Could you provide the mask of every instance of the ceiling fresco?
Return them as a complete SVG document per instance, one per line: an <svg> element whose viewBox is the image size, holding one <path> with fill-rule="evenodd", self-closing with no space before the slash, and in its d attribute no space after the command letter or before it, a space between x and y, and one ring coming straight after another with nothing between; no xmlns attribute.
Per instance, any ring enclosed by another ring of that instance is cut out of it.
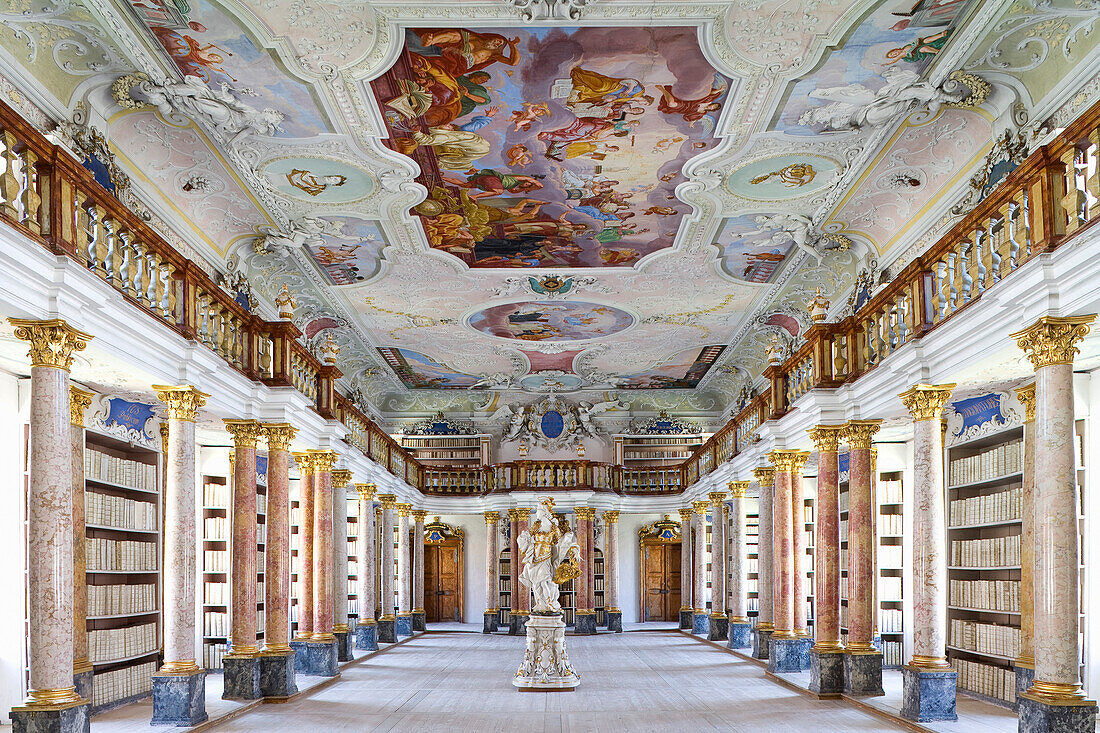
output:
<svg viewBox="0 0 1100 733"><path fill-rule="evenodd" d="M78 104L130 174L145 216L215 271L247 278L266 318L284 283L300 303L294 319L312 348L332 335L339 344L343 389L362 396L368 408L391 418L449 409L483 415L547 392L612 392L633 409L722 415L760 378L769 342L796 349L809 322L805 306L819 288L842 316L859 276L868 291L931 244L931 235L976 202L969 183L1004 132L1034 144L1043 121L1074 96L1092 99L1088 79L1100 69L1096 11L1072 0L846 0L839 2L589 0L577 20L524 19L510 0L396 2L389 0L85 0L86 8L60 0L0 4L0 71L55 120L71 120Z"/></svg>

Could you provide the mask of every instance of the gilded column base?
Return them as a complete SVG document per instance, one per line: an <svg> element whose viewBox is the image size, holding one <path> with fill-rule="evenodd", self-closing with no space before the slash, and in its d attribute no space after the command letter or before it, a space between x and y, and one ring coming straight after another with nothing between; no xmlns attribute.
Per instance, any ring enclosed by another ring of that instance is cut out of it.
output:
<svg viewBox="0 0 1100 733"><path fill-rule="evenodd" d="M176 663L167 663L152 677L153 695L153 710L151 725L158 726L191 727L205 722L208 718L205 706L205 670L197 667L191 659ZM191 671L182 671L189 666Z"/></svg>
<svg viewBox="0 0 1100 733"><path fill-rule="evenodd" d="M50 701L50 696L27 700L24 705L13 707L10 714L13 733L90 733L90 704L88 700L75 695L75 687L57 691L38 691L59 694L54 695L55 701Z"/></svg>
<svg viewBox="0 0 1100 733"><path fill-rule="evenodd" d="M903 667L903 696L900 714L904 718L918 722L943 721L957 721L956 702L957 672L949 667L918 666L912 663Z"/></svg>
<svg viewBox="0 0 1100 733"><path fill-rule="evenodd" d="M1023 733L1095 733L1097 706L1095 702L1078 698L1059 698L1049 701L1041 694L1037 695L1027 691L1017 700L1018 722L1018 732Z"/></svg>
<svg viewBox="0 0 1100 733"><path fill-rule="evenodd" d="M378 624L373 620L368 621L360 621L356 626L354 630L354 637L355 649L366 651L374 651L378 649Z"/></svg>
<svg viewBox="0 0 1100 733"><path fill-rule="evenodd" d="M844 691L844 659L843 648L839 643L834 647L827 646L820 648L816 645L810 649L809 656L810 681L809 690L820 698L839 698Z"/></svg>
<svg viewBox="0 0 1100 733"><path fill-rule="evenodd" d="M399 613L396 617L395 629L398 636L411 636L413 632L413 618L411 613Z"/></svg>
<svg viewBox="0 0 1100 733"><path fill-rule="evenodd" d="M297 693L295 664L296 652L290 649L280 652L265 649L260 658L260 687L262 696L266 699L278 701L285 701Z"/></svg>
<svg viewBox="0 0 1100 733"><path fill-rule="evenodd" d="M263 697L260 685L260 657L258 653L248 655L236 654L226 654L223 658L223 699L232 700L255 700Z"/></svg>

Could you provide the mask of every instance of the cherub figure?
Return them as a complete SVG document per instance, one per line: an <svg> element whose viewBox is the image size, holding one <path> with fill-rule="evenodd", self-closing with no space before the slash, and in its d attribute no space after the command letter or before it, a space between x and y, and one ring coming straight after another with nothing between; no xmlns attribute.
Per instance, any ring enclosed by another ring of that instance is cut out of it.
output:
<svg viewBox="0 0 1100 733"><path fill-rule="evenodd" d="M507 120L514 123L514 131L529 130L531 123L536 122L538 117L547 116L551 114L548 104L544 102L531 104L533 103L523 102L523 110L514 110Z"/></svg>
<svg viewBox="0 0 1100 733"><path fill-rule="evenodd" d="M522 144L516 144L506 150L507 162L509 166L516 167L523 167L532 162L532 157L528 148Z"/></svg>

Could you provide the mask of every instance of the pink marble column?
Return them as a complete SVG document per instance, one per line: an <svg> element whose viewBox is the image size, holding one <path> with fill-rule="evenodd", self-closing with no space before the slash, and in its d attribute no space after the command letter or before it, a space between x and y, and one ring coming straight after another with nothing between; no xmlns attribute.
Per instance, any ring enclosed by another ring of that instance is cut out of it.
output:
<svg viewBox="0 0 1100 733"><path fill-rule="evenodd" d="M338 456L331 450L310 451L314 462L313 487L313 539L314 543L313 564L313 628L310 641L328 643L334 641L334 589L335 585L333 561L334 543L334 499L332 471Z"/></svg>
<svg viewBox="0 0 1100 733"><path fill-rule="evenodd" d="M89 659L87 640L87 606L85 480L85 438L84 419L86 410L90 405L94 394L70 384L71 457L72 477L73 563L73 597L74 645L73 677L77 693L84 697L90 697L93 667Z"/></svg>
<svg viewBox="0 0 1100 733"><path fill-rule="evenodd" d="M693 603L692 560L692 528L691 521L694 513L691 508L679 508L679 512L681 520L681 570L680 579L681 591L680 628L692 629L694 609Z"/></svg>
<svg viewBox="0 0 1100 733"><path fill-rule="evenodd" d="M394 579L395 575L394 536L394 513L396 505L396 496L392 494L383 494L378 497L381 504L380 522L381 526L380 533L380 571L381 575L380 590L379 641L389 643L396 642L395 627Z"/></svg>
<svg viewBox="0 0 1100 733"><path fill-rule="evenodd" d="M593 527L595 509L591 507L575 507L574 512L576 519L576 533L581 556L579 564L580 574L574 581L575 599L575 621L574 628L576 634L596 634L594 603L594 566L592 550L594 546Z"/></svg>
<svg viewBox="0 0 1100 733"><path fill-rule="evenodd" d="M484 518L486 529L486 606L483 618L483 633L492 633L496 631L499 617L499 538L499 532L498 523L500 519L500 513L496 511L485 511Z"/></svg>
<svg viewBox="0 0 1100 733"><path fill-rule="evenodd" d="M513 611L517 610L525 616L524 627L526 623L526 616L530 615L531 605L530 590L518 582L519 574L524 568L521 553L516 553L513 557L513 576L512 593ZM527 508L517 508L516 513L516 518L517 537L527 530L531 511ZM588 575L589 593L591 595L591 565L589 565Z"/></svg>
<svg viewBox="0 0 1100 733"><path fill-rule="evenodd" d="M264 654L289 654L290 628L289 624L291 572L291 530L289 484L289 448L296 431L289 423L270 423L262 425L268 448L265 562L265 607Z"/></svg>
<svg viewBox="0 0 1100 733"><path fill-rule="evenodd" d="M725 514L724 502L728 492L712 492L707 495L710 500L712 516L711 525L711 616L715 618L719 617L727 618L725 605L726 597L726 583L727 569L726 565Z"/></svg>
<svg viewBox="0 0 1100 733"><path fill-rule="evenodd" d="M314 626L314 467L313 452L297 452L292 455L299 470L298 563L298 586L297 631L294 639L305 641L311 638Z"/></svg>
<svg viewBox="0 0 1100 733"><path fill-rule="evenodd" d="M708 503L704 501L692 501L693 515L691 525L694 536L692 548L692 559L693 633L708 633L709 627L709 613L706 606L707 601L706 536L706 515Z"/></svg>
<svg viewBox="0 0 1100 733"><path fill-rule="evenodd" d="M377 526L373 499L376 491L376 485L368 483L356 483L355 488L359 496L358 547L357 591L359 610L357 626L372 627L364 632L356 631L356 648L367 650L376 648L376 618L377 594L376 579L378 575L377 548Z"/></svg>
<svg viewBox="0 0 1100 733"><path fill-rule="evenodd" d="M1021 506L1021 547L1020 551L1021 573L1019 590L1020 602L1020 652L1014 663L1018 677L1022 678L1017 691L1025 691L1030 686L1034 673L1035 660L1034 655L1034 577L1035 539L1034 530L1035 512L1034 497L1035 475L1035 447L1036 443L1035 414L1036 385L1032 383L1015 391L1024 408L1025 414L1023 429L1023 466Z"/></svg>
<svg viewBox="0 0 1100 733"><path fill-rule="evenodd" d="M1074 462L1073 358L1078 352L1077 343L1087 335L1095 315L1064 318L1044 317L1030 327L1012 335L1031 361L1036 373L1035 421L1034 550L1034 640L1035 676L1033 684L1021 697L1046 707L1044 715L1052 720L1058 712L1050 708L1095 706L1094 702L1084 700L1079 672L1080 648L1079 626L1080 588L1078 513L1080 509ZM1096 719L1093 707L1090 722Z"/></svg>
<svg viewBox="0 0 1100 733"><path fill-rule="evenodd" d="M398 635L411 635L412 629L411 592L412 560L410 542L410 532L409 519L412 509L412 505L408 503L397 503L398 515L398 585L397 592L398 598L397 631Z"/></svg>
<svg viewBox="0 0 1100 733"><path fill-rule="evenodd" d="M767 455L775 467L774 488L772 507L772 529L774 608L774 631L772 638L776 640L796 638L795 627L794 571L795 565L793 532L794 528L791 475L791 461L798 451L774 450Z"/></svg>
<svg viewBox="0 0 1100 733"><path fill-rule="evenodd" d="M424 580L424 530L427 511L423 510L414 510L412 513L414 522L412 542L413 564L413 574L412 578L413 592L413 628L417 631L425 631L425 603Z"/></svg>
<svg viewBox="0 0 1100 733"><path fill-rule="evenodd" d="M842 649L840 625L840 541L839 473L838 458L840 436L843 429L842 425L818 425L808 431L818 453L815 555L815 643L812 651L819 653L834 653Z"/></svg>
<svg viewBox="0 0 1100 733"><path fill-rule="evenodd" d="M757 555L758 579L758 613L756 630L770 634L775 628L774 569L773 517L775 469L770 467L759 467L753 470L754 477L759 485L758 514L758 551ZM759 658L767 658L766 643L763 649L753 649Z"/></svg>
<svg viewBox="0 0 1100 733"><path fill-rule="evenodd" d="M74 329L62 320L36 321L10 319L16 338L30 342L31 376L29 484L27 504L28 571L29 689L25 706L13 709L13 719L34 711L55 711L87 704L75 691L73 676L73 591L74 579L72 495L73 491L69 379L73 351L82 350L92 337Z"/></svg>
<svg viewBox="0 0 1100 733"><path fill-rule="evenodd" d="M348 594L348 577L347 488L352 478L352 472L347 469L334 469L331 474L333 490L333 584L333 631L342 643L340 661L351 661L351 650L349 633Z"/></svg>
<svg viewBox="0 0 1100 733"><path fill-rule="evenodd" d="M608 613L621 613L618 603L619 556L617 531L620 512L616 510L604 510L603 516L606 535L604 565L605 563L605 599Z"/></svg>
<svg viewBox="0 0 1100 733"><path fill-rule="evenodd" d="M746 582L747 576L745 498L750 481L730 481L729 486L731 500L728 513L730 519L728 544L730 553L729 584L727 595L729 602L729 620L731 624L748 624Z"/></svg>
<svg viewBox="0 0 1100 733"><path fill-rule="evenodd" d="M872 499L871 440L881 424L880 420L854 420L847 423L842 435L849 447L848 623L849 637L847 652L851 654L874 653L873 636L875 621L873 598L875 580L874 565L875 509Z"/></svg>
<svg viewBox="0 0 1100 733"><path fill-rule="evenodd" d="M790 457L790 480L791 486L793 567L792 590L795 633L801 638L806 639L813 638L808 630L807 587L808 557L807 553L808 545L805 531L804 496L802 469L810 454L805 451L798 451Z"/></svg>
<svg viewBox="0 0 1100 733"><path fill-rule="evenodd" d="M227 431L233 435L235 460L232 492L231 553L231 623L230 648L225 658L249 658L257 656L257 519L256 466L256 445L262 433L259 423L253 420L224 420Z"/></svg>

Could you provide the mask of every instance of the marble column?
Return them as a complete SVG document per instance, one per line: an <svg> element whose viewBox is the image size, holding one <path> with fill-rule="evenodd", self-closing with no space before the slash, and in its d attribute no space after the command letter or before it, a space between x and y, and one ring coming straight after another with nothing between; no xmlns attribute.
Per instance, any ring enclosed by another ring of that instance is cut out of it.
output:
<svg viewBox="0 0 1100 733"><path fill-rule="evenodd" d="M807 599L810 594L808 584L809 557L807 553L809 546L806 534L805 503L802 469L810 455L809 451L800 451L791 458L791 493L793 524L793 572L792 587L795 627L795 632L800 639L799 654L799 664L802 669L809 669L809 651L813 644L813 637L808 628L808 608Z"/></svg>
<svg viewBox="0 0 1100 733"><path fill-rule="evenodd" d="M727 513L730 519L728 543L729 549L729 585L727 592L729 603L729 614L728 647L732 649L742 649L751 647L751 626L747 611L746 581L747 577L746 526L745 498L750 481L730 481L728 485L731 498Z"/></svg>
<svg viewBox="0 0 1100 733"><path fill-rule="evenodd" d="M1021 545L1020 552L1021 572L1019 590L1020 630L1020 652L1014 662L1017 699L1030 688L1034 681L1035 673L1034 644L1034 619L1035 605L1034 601L1035 513L1034 501L1036 432L1035 427L1035 407L1036 387L1034 383L1014 390L1024 408L1022 485L1021 490Z"/></svg>
<svg viewBox="0 0 1100 733"><path fill-rule="evenodd" d="M313 469L312 485L313 491L313 620L311 636L305 645L306 656L305 667L298 667L304 674L332 677L338 675L338 659L337 642L334 631L335 615L334 607L336 579L334 570L334 548L335 544L333 470L338 456L333 450L311 450ZM343 584L346 588L346 575Z"/></svg>
<svg viewBox="0 0 1100 733"><path fill-rule="evenodd" d="M772 505L772 544L773 548L774 630L770 640L767 668L769 672L796 672L801 670L800 657L801 641L796 629L796 580L795 535L798 526L795 521L792 485L792 474L795 462L802 452L791 450L773 450L767 455L775 467L774 491Z"/></svg>
<svg viewBox="0 0 1100 733"><path fill-rule="evenodd" d="M297 673L306 673L308 656L307 644L312 635L314 606L313 592L314 556L314 492L313 488L314 472L314 462L312 452L296 452L292 454L299 471L298 564L297 631L290 645L296 653L295 664Z"/></svg>
<svg viewBox="0 0 1100 733"><path fill-rule="evenodd" d="M398 613L396 619L396 632L398 636L409 636L413 634L411 603L411 593L412 559L410 543L410 530L409 521L412 505L408 503L397 503L398 517Z"/></svg>
<svg viewBox="0 0 1100 733"><path fill-rule="evenodd" d="M1074 460L1073 358L1078 352L1077 343L1087 335L1095 315L1070 317L1043 317L1027 329L1011 335L1033 364L1036 373L1034 493L1034 640L1035 680L1018 702L1019 731L1063 731L1070 733L1094 730L1097 710L1096 702L1084 698L1079 671L1080 555L1078 518L1080 507Z"/></svg>
<svg viewBox="0 0 1100 733"><path fill-rule="evenodd" d="M265 561L264 577L265 593L264 603L265 611L264 643L260 653L260 689L265 699L284 700L297 693L295 666L295 653L290 646L291 530L289 482L289 448L297 430L288 423L263 423L261 427L268 447Z"/></svg>
<svg viewBox="0 0 1100 733"><path fill-rule="evenodd" d="M808 431L818 453L815 554L815 597L814 644L810 651L810 690L820 697L839 697L844 688L844 660L840 621L840 542L839 470L838 457L843 425L818 425Z"/></svg>
<svg viewBox="0 0 1100 733"><path fill-rule="evenodd" d="M334 596L333 631L337 644L337 658L339 662L351 661L353 657L353 639L349 626L348 603L348 545L347 522L347 487L352 478L352 472L347 469L333 469L332 474L333 496L333 590Z"/></svg>
<svg viewBox="0 0 1100 733"><path fill-rule="evenodd" d="M377 602L376 581L378 574L377 551L377 541L378 533L373 499L376 491L376 485L371 483L356 483L355 488L359 496L358 547L357 591L359 611L355 632L355 648L364 651L373 651L378 649L377 622L375 616Z"/></svg>
<svg viewBox="0 0 1100 733"><path fill-rule="evenodd" d="M693 534L692 549L692 596L693 600L692 633L697 634L708 634L710 624L707 606L706 533L706 516L708 503L704 501L693 501L692 505L693 513L691 524Z"/></svg>
<svg viewBox="0 0 1100 733"><path fill-rule="evenodd" d="M947 522L947 505L943 462L944 452L941 414L955 384L929 385L920 384L899 395L914 421L913 558L914 595L913 656L903 670L903 693L902 716L915 721L956 720L955 704L957 674L946 660L948 587L946 526Z"/></svg>
<svg viewBox="0 0 1100 733"><path fill-rule="evenodd" d="M497 511L485 511L483 516L486 526L486 607L483 617L483 633L493 633L497 631L499 612L499 533L498 524L501 514Z"/></svg>
<svg viewBox="0 0 1100 733"><path fill-rule="evenodd" d="M690 508L679 508L679 512L681 520L681 571L680 575L681 597L681 606L679 614L679 629L693 630L694 621L693 620L694 612L692 592L693 588L692 575L692 518L695 512Z"/></svg>
<svg viewBox="0 0 1100 733"><path fill-rule="evenodd" d="M716 641L726 640L728 636L729 618L725 607L726 597L726 547L725 534L726 517L724 502L727 495L726 492L713 492L708 494L711 504L712 519L711 548L711 609L708 630L708 639Z"/></svg>
<svg viewBox="0 0 1100 733"><path fill-rule="evenodd" d="M509 510L512 534L510 538L511 548L511 610L510 633L525 636L531 608L530 597L530 590L518 581L523 568L522 558L518 548L518 538L527 528L531 510L527 508L516 508Z"/></svg>
<svg viewBox="0 0 1100 733"><path fill-rule="evenodd" d="M257 534L256 445L262 434L260 424L254 420L224 420L226 430L233 436L235 461L232 488L230 556L231 628L229 651L224 655L224 680L223 699L251 700L261 698L259 650L257 646Z"/></svg>
<svg viewBox="0 0 1100 733"><path fill-rule="evenodd" d="M73 351L83 350L91 336L74 329L61 319L42 321L10 319L16 338L30 342L31 378L29 480L27 503L28 577L27 600L29 640L29 691L25 704L10 711L15 731L88 731L89 701L76 693L73 676L74 626L72 602L74 579L72 495L73 491L69 378Z"/></svg>
<svg viewBox="0 0 1100 733"><path fill-rule="evenodd" d="M414 631L426 631L424 573L424 533L425 521L427 514L427 510L414 510L412 513L414 521L412 544L413 561L412 566L413 599L412 626Z"/></svg>
<svg viewBox="0 0 1100 733"><path fill-rule="evenodd" d="M378 497L381 504L381 543L381 578L380 589L381 611L378 621L378 641L382 643L393 643L397 642L394 596L395 561L394 550L394 513L396 506L396 495L384 494Z"/></svg>
<svg viewBox="0 0 1100 733"><path fill-rule="evenodd" d="M84 459L85 455L85 438L84 419L86 410L95 394L70 385L71 458L72 474L73 574L73 657L73 680L77 695L85 699L92 699L93 667L89 659L87 640L87 603L85 481Z"/></svg>
<svg viewBox="0 0 1100 733"><path fill-rule="evenodd" d="M771 635L774 631L774 593L773 509L775 469L770 467L758 467L752 472L759 485L757 565L758 607L757 623L753 630L752 643L752 657L759 659L768 659Z"/></svg>
<svg viewBox="0 0 1100 733"><path fill-rule="evenodd" d="M849 640L845 652L845 693L851 695L882 695L882 653L874 646L875 610L874 600L875 584L874 550L875 532L875 508L872 496L872 471L871 442L882 420L851 420L845 424L842 438L849 446L848 585L848 620Z"/></svg>
<svg viewBox="0 0 1100 733"><path fill-rule="evenodd" d="M581 556L579 564L580 576L574 580L576 610L574 631L578 635L591 635L597 633L594 605L594 557L593 553L594 543L594 527L595 509L591 507L574 507L577 526L577 537Z"/></svg>
<svg viewBox="0 0 1100 733"><path fill-rule="evenodd" d="M603 514L605 537L605 554L604 558L605 572L605 593L607 628L609 632L622 633L622 612L619 606L618 586L619 582L619 554L618 521L620 514L620 510L605 510Z"/></svg>
<svg viewBox="0 0 1100 733"><path fill-rule="evenodd" d="M510 562L509 567L510 590L509 635L525 635L525 629L517 622L518 597L523 588L518 579L520 561L519 557L518 542L519 531L518 526L518 509L511 507L508 511L509 529L508 533ZM576 578L574 582L574 595L575 603L579 603L582 582L582 578ZM521 621L526 622L525 618Z"/></svg>

